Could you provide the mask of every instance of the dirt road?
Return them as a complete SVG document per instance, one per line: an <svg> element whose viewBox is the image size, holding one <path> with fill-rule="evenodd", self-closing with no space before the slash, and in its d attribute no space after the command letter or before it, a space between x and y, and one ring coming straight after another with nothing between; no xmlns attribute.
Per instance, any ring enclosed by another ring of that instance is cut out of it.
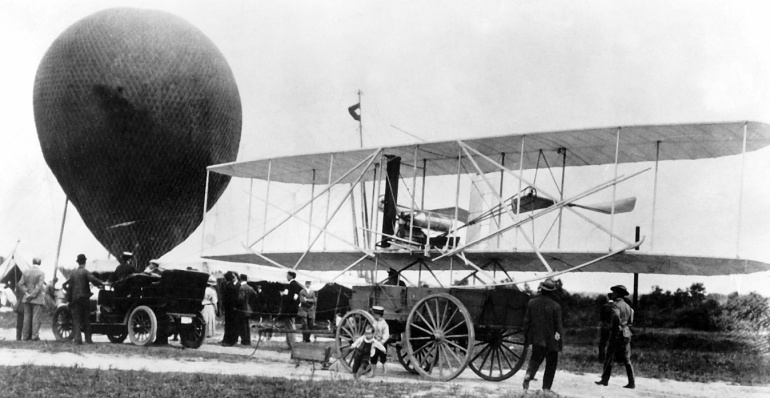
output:
<svg viewBox="0 0 770 398"><path fill-rule="evenodd" d="M209 340L199 349L203 351L243 355L244 363L232 363L199 359L172 360L135 356L120 356L85 353L55 353L25 349L0 349L0 357L4 366L18 366L23 364L127 370L144 370L154 372L202 373L289 378L307 380L311 379L350 378L343 372L317 370L313 372L309 364L302 364L298 367L290 358L289 351L258 350L252 358L253 347L221 347L215 343L222 338L218 336ZM637 390L624 389L625 377L613 378L609 387L596 386L593 381L599 379L598 374L576 374L558 370L553 388L562 397L612 397L616 398L635 397L673 397L682 398L711 397L716 398L733 397L770 398L770 386L751 387L714 383L683 382L642 378L637 379ZM451 396L466 392L475 396L502 397L514 391L520 391L523 375L521 371L506 381L497 383L483 381L468 369L457 378L447 383L430 382L408 373L397 363L388 363L388 374L365 380L369 382L424 383L432 384L436 392L445 392ZM15 331L8 329L0 329L0 340L15 340ZM530 395L539 395L540 381L532 381ZM54 340L49 329L41 332L42 340ZM104 336L94 336L96 344L110 344ZM542 381L542 368L537 378Z"/></svg>

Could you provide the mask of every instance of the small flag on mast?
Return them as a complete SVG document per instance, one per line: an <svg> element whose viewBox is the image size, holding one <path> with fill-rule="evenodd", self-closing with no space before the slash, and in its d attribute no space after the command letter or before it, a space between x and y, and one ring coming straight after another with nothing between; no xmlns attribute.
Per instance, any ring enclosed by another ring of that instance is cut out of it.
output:
<svg viewBox="0 0 770 398"><path fill-rule="evenodd" d="M360 103L358 103L354 105L349 107L348 110L350 114L356 121L360 121L361 120L360 109Z"/></svg>

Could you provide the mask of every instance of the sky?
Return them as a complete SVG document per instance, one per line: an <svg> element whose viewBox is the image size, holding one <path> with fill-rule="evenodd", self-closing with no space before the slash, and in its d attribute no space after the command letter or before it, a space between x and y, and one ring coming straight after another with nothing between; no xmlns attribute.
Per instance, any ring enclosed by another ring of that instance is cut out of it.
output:
<svg viewBox="0 0 770 398"><path fill-rule="evenodd" d="M239 160L358 148L358 127L345 110L357 101L357 90L362 90L365 115L364 147L416 142L401 129L428 141L607 126L752 120L770 123L770 25L770 6L761 1L477 1L322 1L36 1L6 0L0 3L0 50L7 60L0 65L0 108L5 128L0 133L2 194L0 198L0 256L16 248L26 257L39 256L48 267L55 262L65 196L42 157L32 110L32 87L39 62L55 38L76 21L103 9L126 6L167 11L187 20L212 40L230 64L242 98L243 126ZM739 159L735 157L693 162L662 162L659 193L661 200L655 248L667 253L734 256ZM747 154L741 257L770 262L769 189L763 174L770 164L770 149ZM769 273L714 278L641 275L640 293L655 285L671 290L702 281L710 292L755 291L770 296ZM70 206L65 225L60 264L72 264L78 252L100 259L107 255ZM573 291L600 292L613 283L632 284L632 276L583 274L562 277ZM652 177L649 173L626 190L639 197L639 214L627 224L648 225ZM198 256L203 238L199 230L163 260L188 261ZM611 167L571 172L568 188L578 191L587 175L611 176ZM234 183L212 214L226 215L244 187ZM579 246L595 235L580 231Z"/></svg>

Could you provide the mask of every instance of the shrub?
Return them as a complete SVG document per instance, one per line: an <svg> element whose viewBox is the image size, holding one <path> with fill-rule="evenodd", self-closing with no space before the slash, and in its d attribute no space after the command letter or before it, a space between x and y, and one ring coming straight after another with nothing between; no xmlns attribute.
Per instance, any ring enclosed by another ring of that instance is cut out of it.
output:
<svg viewBox="0 0 770 398"><path fill-rule="evenodd" d="M727 302L723 307L718 321L721 328L745 339L751 342L754 347L759 350L766 353L770 353L770 303L767 298L753 292L746 295L731 294L728 298Z"/></svg>

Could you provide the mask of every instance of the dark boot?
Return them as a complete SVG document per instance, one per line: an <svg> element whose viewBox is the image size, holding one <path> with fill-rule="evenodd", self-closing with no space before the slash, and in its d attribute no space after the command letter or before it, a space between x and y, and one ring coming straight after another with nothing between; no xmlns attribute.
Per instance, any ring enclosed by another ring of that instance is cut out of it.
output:
<svg viewBox="0 0 770 398"><path fill-rule="evenodd" d="M92 337L93 336L89 333L86 333L85 336L85 343L88 344L93 344Z"/></svg>
<svg viewBox="0 0 770 398"><path fill-rule="evenodd" d="M635 387L635 380L634 371L632 365L628 362L625 366L628 379L628 383L624 388L634 389Z"/></svg>

